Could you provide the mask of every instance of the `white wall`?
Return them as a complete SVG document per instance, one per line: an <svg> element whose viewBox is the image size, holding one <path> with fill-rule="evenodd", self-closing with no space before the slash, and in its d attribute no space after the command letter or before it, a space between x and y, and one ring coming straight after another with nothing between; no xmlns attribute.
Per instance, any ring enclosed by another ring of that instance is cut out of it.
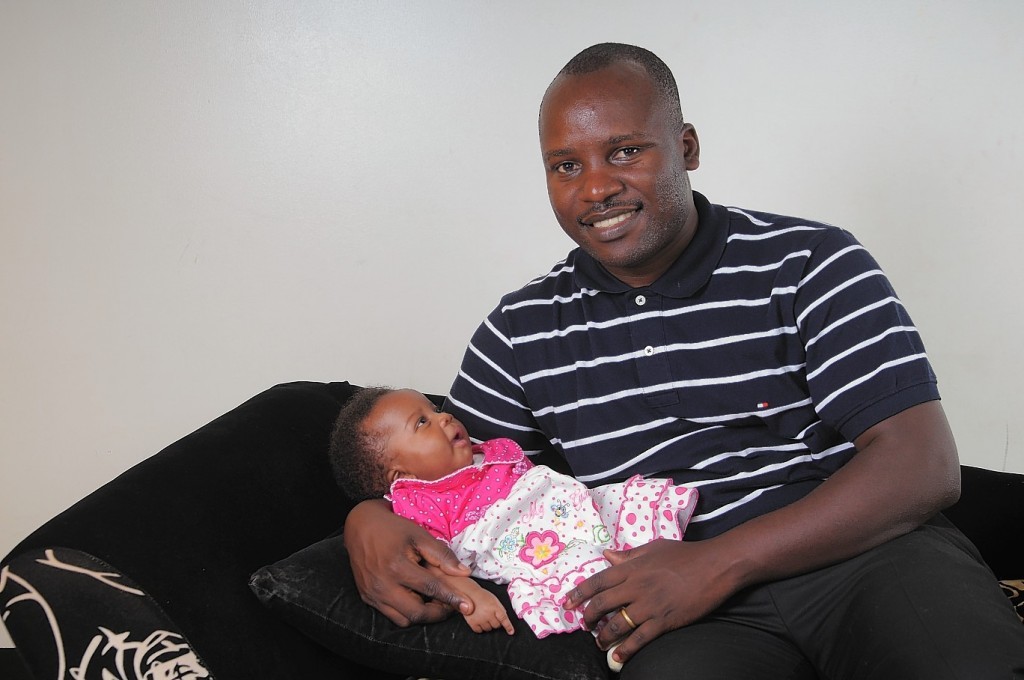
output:
<svg viewBox="0 0 1024 680"><path fill-rule="evenodd" d="M97 2L0 2L0 556L39 524L123 470L272 384L300 379L407 384L438 393L446 390L470 333L500 294L544 270L570 246L550 217L537 150L536 113L541 93L558 68L581 48L606 39L651 47L676 70L686 114L702 136L702 166L691 181L715 201L826 220L851 229L883 263L924 334L965 463L1024 472L1024 426L1016 415L1024 369L1016 353L1024 321L1020 267L1024 45L1024 3L995 0L964 2L636 2L520 2L500 10L477 2Z"/></svg>

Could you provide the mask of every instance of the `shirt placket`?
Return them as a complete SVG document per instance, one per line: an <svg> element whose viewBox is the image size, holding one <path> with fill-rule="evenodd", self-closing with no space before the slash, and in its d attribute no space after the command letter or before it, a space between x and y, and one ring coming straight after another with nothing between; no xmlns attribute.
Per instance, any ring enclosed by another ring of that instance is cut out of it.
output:
<svg viewBox="0 0 1024 680"><path fill-rule="evenodd" d="M630 330L635 352L634 364L647 405L654 407L670 405L678 402L678 397L675 391L664 387L672 381L672 373L666 349L666 338L665 317L660 313L663 309L664 297L647 289L629 292L629 304L632 309L633 317L630 322Z"/></svg>

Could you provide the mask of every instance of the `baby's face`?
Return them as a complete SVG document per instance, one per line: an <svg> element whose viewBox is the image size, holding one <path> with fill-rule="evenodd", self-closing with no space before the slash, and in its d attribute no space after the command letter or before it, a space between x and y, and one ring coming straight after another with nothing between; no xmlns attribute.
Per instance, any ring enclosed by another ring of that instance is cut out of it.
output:
<svg viewBox="0 0 1024 680"><path fill-rule="evenodd" d="M367 429L383 433L385 440L385 457L388 467L388 484L399 478L435 480L473 463L472 444L464 426L449 414L441 412L422 394L413 390L398 390L382 397L371 411L366 422Z"/></svg>

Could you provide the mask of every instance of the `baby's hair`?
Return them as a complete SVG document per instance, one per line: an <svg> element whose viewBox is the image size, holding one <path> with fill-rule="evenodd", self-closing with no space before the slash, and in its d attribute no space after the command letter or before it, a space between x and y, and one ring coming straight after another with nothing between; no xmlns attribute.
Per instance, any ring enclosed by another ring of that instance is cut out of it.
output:
<svg viewBox="0 0 1024 680"><path fill-rule="evenodd" d="M381 432L369 431L364 427L367 417L382 397L395 391L391 387L376 386L360 389L343 405L336 420L330 443L329 458L336 482L352 502L381 497L390 490L384 457L385 441Z"/></svg>

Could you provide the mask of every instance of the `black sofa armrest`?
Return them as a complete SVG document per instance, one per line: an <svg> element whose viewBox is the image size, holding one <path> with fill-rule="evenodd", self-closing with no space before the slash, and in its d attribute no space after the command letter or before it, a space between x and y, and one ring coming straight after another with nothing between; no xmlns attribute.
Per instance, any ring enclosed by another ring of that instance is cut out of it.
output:
<svg viewBox="0 0 1024 680"><path fill-rule="evenodd" d="M58 623L67 667L80 663L84 649L106 624L101 610L79 586L97 579L67 570L51 569L39 576L47 550L56 549L55 559L72 563L80 559L95 566L95 571L116 573L141 593L139 617L162 621L162 629L183 637L212 676L221 680L263 678L392 678L339 658L288 626L259 603L247 586L250 573L338 530L351 504L334 484L325 453L330 431L339 407L356 388L347 383L296 383L278 385L260 394L119 476L34 532L2 561L7 577L0 592L0 612L17 647L28 651L50 636L49 623L26 611L31 607L23 588L10 577L30 571L32 579L46 579L51 608L62 612ZM38 677L55 677L37 659L25 658Z"/></svg>
<svg viewBox="0 0 1024 680"><path fill-rule="evenodd" d="M977 547L997 577L1002 580L1024 580L1024 474L994 471L965 465L961 467L961 496L957 503L943 512Z"/></svg>

